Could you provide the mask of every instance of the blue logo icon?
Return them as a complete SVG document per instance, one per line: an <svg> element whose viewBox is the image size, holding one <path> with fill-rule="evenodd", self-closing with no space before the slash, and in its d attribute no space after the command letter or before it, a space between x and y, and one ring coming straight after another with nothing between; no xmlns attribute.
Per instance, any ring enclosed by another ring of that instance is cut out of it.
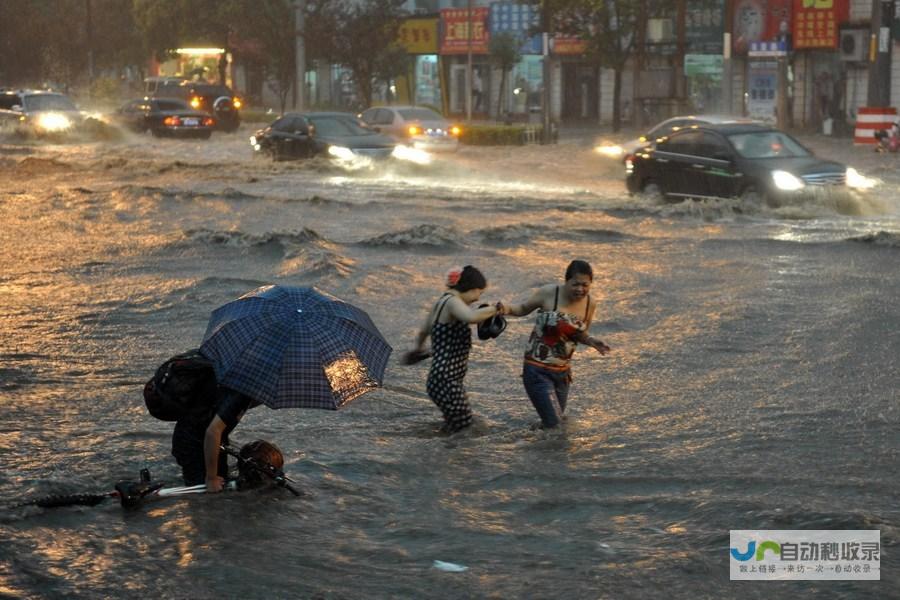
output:
<svg viewBox="0 0 900 600"><path fill-rule="evenodd" d="M748 561L755 556L756 561L760 561L765 560L765 553L767 549L777 555L781 555L781 548L778 543L770 540L766 540L761 543L757 549L756 541L749 541L747 551L742 553L739 549L731 547L730 551L731 555L735 560L743 562Z"/></svg>

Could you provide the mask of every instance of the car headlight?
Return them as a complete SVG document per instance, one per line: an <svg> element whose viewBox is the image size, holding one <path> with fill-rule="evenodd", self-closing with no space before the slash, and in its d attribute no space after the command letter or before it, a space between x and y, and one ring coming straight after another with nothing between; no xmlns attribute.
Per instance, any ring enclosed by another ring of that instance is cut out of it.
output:
<svg viewBox="0 0 900 600"><path fill-rule="evenodd" d="M624 150L621 146L615 145L603 145L595 147L595 152L613 158L618 158L624 154Z"/></svg>
<svg viewBox="0 0 900 600"><path fill-rule="evenodd" d="M800 178L786 171L780 170L772 171L773 182L778 189L785 191L796 191L805 187L805 183Z"/></svg>
<svg viewBox="0 0 900 600"><path fill-rule="evenodd" d="M355 155L352 150L346 147L336 146L328 146L328 152L330 155L342 160L350 160L354 159Z"/></svg>
<svg viewBox="0 0 900 600"><path fill-rule="evenodd" d="M39 115L36 121L36 126L40 129L49 132L56 132L68 129L72 126L71 120L63 114L50 112L52 113L43 113Z"/></svg>
<svg viewBox="0 0 900 600"><path fill-rule="evenodd" d="M251 145L256 146L257 144L257 138L254 136L250 136L249 140Z"/></svg>
<svg viewBox="0 0 900 600"><path fill-rule="evenodd" d="M845 179L847 187L858 189L868 189L874 187L877 182L859 173L855 168L850 167L846 169Z"/></svg>

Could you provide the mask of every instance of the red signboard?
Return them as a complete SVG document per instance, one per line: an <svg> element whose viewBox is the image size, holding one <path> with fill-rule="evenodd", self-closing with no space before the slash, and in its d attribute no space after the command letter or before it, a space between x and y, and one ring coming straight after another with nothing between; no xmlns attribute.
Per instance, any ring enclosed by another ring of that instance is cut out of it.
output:
<svg viewBox="0 0 900 600"><path fill-rule="evenodd" d="M793 39L793 47L797 49L806 48L837 48L839 39L839 24L849 18L849 0L794 0Z"/></svg>
<svg viewBox="0 0 900 600"><path fill-rule="evenodd" d="M489 41L488 15L489 7L472 8L471 19L466 9L441 9L441 29L440 54L466 54L469 50L469 28L471 24L471 50L473 54L487 54Z"/></svg>
<svg viewBox="0 0 900 600"><path fill-rule="evenodd" d="M579 55L584 54L587 50L587 44L580 36L572 35L554 34L551 44L551 50L554 55Z"/></svg>

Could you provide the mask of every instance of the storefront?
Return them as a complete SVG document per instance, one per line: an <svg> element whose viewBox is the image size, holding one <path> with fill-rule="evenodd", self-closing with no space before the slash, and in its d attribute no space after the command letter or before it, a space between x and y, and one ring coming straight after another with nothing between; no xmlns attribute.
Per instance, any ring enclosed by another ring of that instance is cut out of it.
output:
<svg viewBox="0 0 900 600"><path fill-rule="evenodd" d="M443 86L447 91L443 101L444 114L465 115L467 111L466 97L467 87L468 54L471 52L473 58L472 87L472 114L481 118L487 117L490 100L488 92L491 88L490 69L488 51L490 34L488 26L489 9L485 7L472 8L471 15L467 9L441 9L440 55L444 63L441 72L447 84Z"/></svg>
<svg viewBox="0 0 900 600"><path fill-rule="evenodd" d="M406 76L398 78L394 85L394 97L399 104L426 105L440 110L442 104L438 52L438 18L407 19L400 28L398 34L398 41L411 58L411 72Z"/></svg>
<svg viewBox="0 0 900 600"><path fill-rule="evenodd" d="M542 70L542 44L540 35L528 35L538 23L538 15L534 6L507 2L495 2L490 5L490 35L509 34L515 36L521 43L519 50L522 58L506 75L504 84L501 89L502 72L496 86L496 94L502 94L500 101L491 105L490 113L498 118L506 118L527 121L529 114L539 114L541 110ZM498 105L500 114L496 114Z"/></svg>
<svg viewBox="0 0 900 600"><path fill-rule="evenodd" d="M584 60L584 55L587 49L587 43L578 36L555 34L551 41L551 57L560 64L562 72L560 117L563 122L582 121L597 121L599 117L599 70L596 64Z"/></svg>
<svg viewBox="0 0 900 600"><path fill-rule="evenodd" d="M688 104L692 112L703 113L718 113L726 111L722 101L723 48L725 5L724 0L689 0L687 5L685 29L686 53L684 57L684 72Z"/></svg>

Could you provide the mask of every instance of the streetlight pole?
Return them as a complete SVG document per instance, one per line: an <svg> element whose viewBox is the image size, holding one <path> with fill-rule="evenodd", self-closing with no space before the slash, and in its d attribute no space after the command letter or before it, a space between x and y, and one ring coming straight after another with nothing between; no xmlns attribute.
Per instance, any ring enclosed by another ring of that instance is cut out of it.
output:
<svg viewBox="0 0 900 600"><path fill-rule="evenodd" d="M542 125L541 140L542 144L549 144L551 141L551 111L550 107L551 95L551 76L550 53L550 20L548 12L547 0L541 0L542 47L542 77L543 81L542 98Z"/></svg>
<svg viewBox="0 0 900 600"><path fill-rule="evenodd" d="M473 71L473 62L472 45L473 27L472 14L473 4L472 0L467 0L467 59L466 82L466 96L465 100L466 116L467 122L471 122L472 118Z"/></svg>
<svg viewBox="0 0 900 600"><path fill-rule="evenodd" d="M306 64L305 39L305 18L306 0L294 0L294 11L295 33L295 64L296 68L295 81L294 108L298 111L303 111L306 106L306 86L305 82Z"/></svg>

